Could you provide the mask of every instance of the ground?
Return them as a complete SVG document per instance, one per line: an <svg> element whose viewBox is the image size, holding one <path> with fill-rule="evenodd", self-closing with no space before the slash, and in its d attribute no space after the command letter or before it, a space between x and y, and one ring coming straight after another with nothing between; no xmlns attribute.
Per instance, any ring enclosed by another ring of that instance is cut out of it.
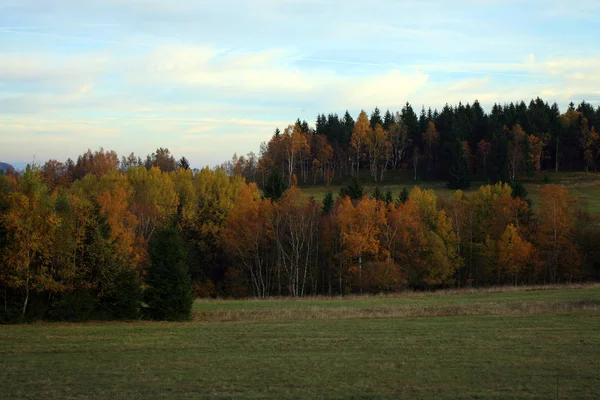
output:
<svg viewBox="0 0 600 400"><path fill-rule="evenodd" d="M457 291L367 297L229 301L205 300L196 302L194 321L183 323L142 322L110 323L95 322L75 324L39 323L0 327L0 398L12 399L21 398L245 398L249 399L322 398L600 398L600 285L570 287Z"/></svg>

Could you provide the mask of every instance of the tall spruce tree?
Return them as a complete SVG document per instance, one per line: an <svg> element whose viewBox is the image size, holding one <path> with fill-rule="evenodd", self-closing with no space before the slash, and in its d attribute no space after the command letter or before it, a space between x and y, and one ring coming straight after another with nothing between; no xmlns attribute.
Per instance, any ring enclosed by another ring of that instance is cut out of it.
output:
<svg viewBox="0 0 600 400"><path fill-rule="evenodd" d="M178 230L174 227L165 227L155 233L149 245L150 265L147 270L145 280L148 287L145 292L146 314L151 319L158 320L181 321L190 319L194 294L188 268L185 245Z"/></svg>
<svg viewBox="0 0 600 400"><path fill-rule="evenodd" d="M508 141L505 132L501 130L494 134L492 141L491 152L489 159L489 176L491 183L505 182L509 182L508 159Z"/></svg>
<svg viewBox="0 0 600 400"><path fill-rule="evenodd" d="M279 200L287 188L287 185L283 176L280 170L276 168L272 172L268 177L263 189L264 197L271 199L275 201Z"/></svg>
<svg viewBox="0 0 600 400"><path fill-rule="evenodd" d="M457 139L452 142L450 146L450 164L448 172L448 181L447 186L451 189L467 189L470 185L470 181L467 160L464 153L461 141Z"/></svg>

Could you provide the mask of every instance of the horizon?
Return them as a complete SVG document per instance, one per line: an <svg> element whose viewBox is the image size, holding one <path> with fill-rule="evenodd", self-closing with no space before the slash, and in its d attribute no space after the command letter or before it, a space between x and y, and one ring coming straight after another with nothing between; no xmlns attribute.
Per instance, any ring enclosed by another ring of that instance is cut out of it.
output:
<svg viewBox="0 0 600 400"><path fill-rule="evenodd" d="M422 106L441 109L444 104L472 103L477 99L487 113L494 103L527 102L538 97L551 104L556 102L564 113L569 102L600 104L600 45L589 36L600 13L600 2L585 0L573 4L565 1L511 2L465 0L446 5L433 2L347 2L339 6L311 1L265 0L249 3L231 0L215 4L185 0L172 4L164 0L131 2L93 0L85 3L67 0L59 6L27 0L18 3L0 0L0 148L0 161L16 165L38 161L75 159L89 148L113 150L123 157L134 151L141 158L160 147L167 148L178 158L185 156L194 168L219 165L235 154L257 153L261 142L269 140L277 126L282 130L298 118L314 126L317 114L350 112L355 119L361 109L398 112L408 101L418 115Z"/></svg>

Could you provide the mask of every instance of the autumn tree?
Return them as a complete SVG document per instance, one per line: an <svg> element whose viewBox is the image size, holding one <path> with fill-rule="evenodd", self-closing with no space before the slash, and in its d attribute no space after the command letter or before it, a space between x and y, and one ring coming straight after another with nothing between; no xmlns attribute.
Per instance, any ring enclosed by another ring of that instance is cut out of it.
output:
<svg viewBox="0 0 600 400"><path fill-rule="evenodd" d="M383 174L389 161L391 152L391 144L388 138L387 132L383 130L382 124L376 124L374 129L369 130L365 143L369 159L371 174L376 182L378 181L378 169L382 170L379 178L380 183L383 178Z"/></svg>
<svg viewBox="0 0 600 400"><path fill-rule="evenodd" d="M580 256L575 239L575 206L576 200L570 197L567 190L563 185L545 185L540 191L539 224L536 237L537 245L544 263L543 283L563 281L571 282L579 273L578 268Z"/></svg>
<svg viewBox="0 0 600 400"><path fill-rule="evenodd" d="M483 167L483 171L484 175L487 175L487 161L491 151L491 144L488 140L483 139L478 142L477 147L477 154L479 155L481 159L481 163Z"/></svg>
<svg viewBox="0 0 600 400"><path fill-rule="evenodd" d="M350 261L351 265L356 265L358 274L359 286L362 292L361 282L363 263L364 258L369 256L374 257L378 256L380 246L379 239L380 230L385 220L385 205L374 200L364 197L354 205L348 197L342 197L336 211L336 219L340 230L341 240L345 255Z"/></svg>
<svg viewBox="0 0 600 400"><path fill-rule="evenodd" d="M408 128L401 118L400 114L396 113L393 118L393 119L388 128L389 135L388 136L391 147L391 153L392 167L393 171L396 171L398 166L406 157L409 150L411 141L408 134Z"/></svg>
<svg viewBox="0 0 600 400"><path fill-rule="evenodd" d="M66 164L53 159L48 161L43 165L42 170L42 175L44 179L46 185L49 191L51 192L59 187L67 187L71 181L71 177L68 169Z"/></svg>
<svg viewBox="0 0 600 400"><path fill-rule="evenodd" d="M267 199L261 199L255 184L251 184L241 188L240 192L235 199L236 207L232 208L225 222L223 233L220 237L220 241L232 259L243 266L250 286L254 295L261 298L270 295L274 274L275 255L272 250L275 243L274 238L274 212L272 203Z"/></svg>
<svg viewBox="0 0 600 400"><path fill-rule="evenodd" d="M55 215L53 201L48 195L40 170L29 165L18 183L18 189L8 195L7 200L8 211L0 216L0 221L4 229L7 241L2 260L6 267L4 279L8 287L21 292L22 296L21 315L26 315L31 291L35 290L61 292L61 286L52 275L47 263L53 235L60 222Z"/></svg>
<svg viewBox="0 0 600 400"><path fill-rule="evenodd" d="M508 143L509 145L509 164L510 180L513 181L516 179L518 173L524 169L524 165L527 155L524 147L527 136L519 124L515 124L508 133L509 139Z"/></svg>
<svg viewBox="0 0 600 400"><path fill-rule="evenodd" d="M170 172L174 171L179 167L174 157L167 148L163 148L161 147L151 154L147 155L145 163L145 167L149 170L154 167L158 169L163 172Z"/></svg>
<svg viewBox="0 0 600 400"><path fill-rule="evenodd" d="M227 259L220 242L220 237L229 213L236 206L235 199L245 185L245 178L237 176L231 177L219 169L214 171L209 168L205 168L195 175L194 184L196 202L194 216L185 226L183 230L184 241L188 246L190 270L195 283L207 284L211 286L216 282L222 281L227 269Z"/></svg>
<svg viewBox="0 0 600 400"><path fill-rule="evenodd" d="M317 230L319 226L320 208L317 202L302 195L299 189L294 187L287 190L276 206L276 239L284 272L287 277L289 291L291 296L297 297L305 295L308 278L314 283L314 266L318 240Z"/></svg>
<svg viewBox="0 0 600 400"><path fill-rule="evenodd" d="M307 139L299 124L291 125L286 128L282 136L284 152L288 170L288 187L292 185L292 181L297 162L298 163L302 153L308 151L309 147Z"/></svg>
<svg viewBox="0 0 600 400"><path fill-rule="evenodd" d="M152 236L155 230L164 223L169 216L175 215L177 208L178 201L173 182L167 173L163 173L159 168L153 167L148 170L144 167L130 168L126 175L132 190L131 210L137 219L138 223L136 231L144 240L148 241Z"/></svg>
<svg viewBox="0 0 600 400"><path fill-rule="evenodd" d="M361 157L364 151L364 146L367 141L372 129L371 130L369 119L365 111L361 110L357 120L354 125L351 138L351 145L354 150L356 158L356 172L355 176L359 177L360 161Z"/></svg>
<svg viewBox="0 0 600 400"><path fill-rule="evenodd" d="M439 135L436 129L436 127L433 121L429 121L426 129L423 133L423 141L425 145L426 152L428 163L428 173L430 174L432 170L433 160L433 154L434 148L438 143L439 139Z"/></svg>
<svg viewBox="0 0 600 400"><path fill-rule="evenodd" d="M523 273L533 257L533 246L527 241L522 238L517 229L513 224L509 224L497 243L497 283L499 284L502 276L506 276L510 281L516 285L518 283L518 279Z"/></svg>
<svg viewBox="0 0 600 400"><path fill-rule="evenodd" d="M79 156L76 163L73 168L73 177L76 179L80 179L88 174L92 174L98 177L100 177L108 172L112 170L117 170L119 166L119 160L115 151L105 151L102 147L97 151L93 152L89 149L83 155Z"/></svg>

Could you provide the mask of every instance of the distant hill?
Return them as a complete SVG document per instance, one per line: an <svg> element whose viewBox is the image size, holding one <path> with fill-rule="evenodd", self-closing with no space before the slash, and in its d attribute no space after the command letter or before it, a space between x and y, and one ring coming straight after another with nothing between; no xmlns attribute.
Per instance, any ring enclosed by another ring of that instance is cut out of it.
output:
<svg viewBox="0 0 600 400"><path fill-rule="evenodd" d="M14 169L12 170L16 169L10 164L2 162L0 162L0 171L5 172L9 169Z"/></svg>

